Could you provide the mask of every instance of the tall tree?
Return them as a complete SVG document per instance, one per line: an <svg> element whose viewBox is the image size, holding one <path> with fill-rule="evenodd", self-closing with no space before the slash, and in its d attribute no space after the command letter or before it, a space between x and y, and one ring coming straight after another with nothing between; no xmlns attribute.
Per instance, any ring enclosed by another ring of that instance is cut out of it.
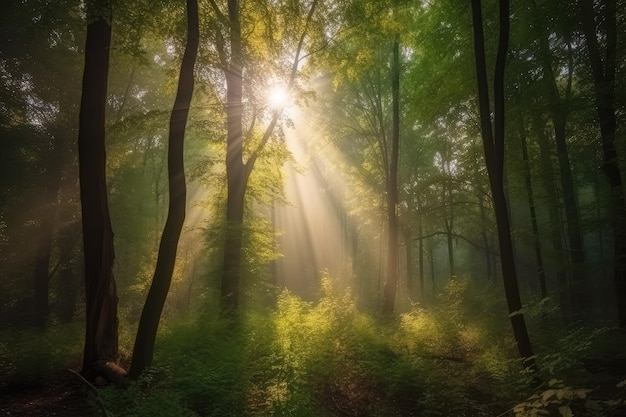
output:
<svg viewBox="0 0 626 417"><path fill-rule="evenodd" d="M535 252L537 267L537 274L540 287L540 294L542 298L546 298L547 294L546 277L543 259L541 240L539 232L534 194L532 181L526 133L521 121L519 134L521 139L522 155L524 179L526 190L528 203L533 235L533 244Z"/></svg>
<svg viewBox="0 0 626 417"><path fill-rule="evenodd" d="M399 42L398 35L396 35L393 44L392 68L391 72L392 76L392 125L391 152L389 164L389 172L387 178L387 200L388 234L387 273L386 280L384 285L383 302L383 314L392 314L394 309L395 299L398 282L398 218L397 214L398 204L398 168L400 133L400 61Z"/></svg>
<svg viewBox="0 0 626 417"><path fill-rule="evenodd" d="M609 183L611 194L611 217L614 245L614 263L613 270L618 306L618 315L620 327L626 328L626 242L623 237L626 236L626 203L616 147L616 130L617 126L615 80L617 64L617 0L605 0L598 3L598 8L604 12L602 16L596 13L595 3L591 0L582 0L580 11L581 26L586 41L594 84L595 99L600 128L603 156L602 169ZM600 30L595 20L604 23L604 30ZM604 41L604 57L602 55L600 38Z"/></svg>
<svg viewBox="0 0 626 417"><path fill-rule="evenodd" d="M157 330L163 308L170 286L176 260L177 248L185 217L186 203L186 187L184 167L184 137L194 86L194 70L199 42L199 24L197 0L187 0L187 41L181 65L177 93L170 118L168 158L169 206L167 218L161 238L156 266L152 282L141 316L135 342L129 376L136 379L152 362Z"/></svg>
<svg viewBox="0 0 626 417"><path fill-rule="evenodd" d="M504 190L504 142L505 127L504 112L505 106L504 77L509 35L509 0L499 0L499 28L498 49L495 63L493 96L494 102L494 124L492 128L482 17L481 0L471 0L474 42L474 47L481 129L486 164L490 182L498 232L504 288L514 334L519 352L526 365L534 369L533 351L523 315L517 279L507 203Z"/></svg>
<svg viewBox="0 0 626 417"><path fill-rule="evenodd" d="M569 109L572 94L573 68L573 55L569 31L565 35L565 40L567 52L567 66L559 71L567 70L567 78L563 92L560 91L559 82L550 48L550 29L545 27L541 20L537 25L539 49L538 56L543 74L542 80L545 86L545 92L555 138L562 192L563 196L569 259L570 259L572 308L576 311L584 309L587 304L584 287L585 271L585 258L583 232L579 212L576 188L569 153L567 141L567 129ZM533 12L540 13L535 2L533 2Z"/></svg>
<svg viewBox="0 0 626 417"><path fill-rule="evenodd" d="M112 269L114 259L113 234L109 213L106 180L105 123L105 113L107 98L107 83L111 37L111 6L108 0L92 0L87 2L87 32L85 48L85 59L79 119L78 146L80 190L82 217L86 294L86 327L83 364L82 369L84 373L90 372L98 360L116 361L118 353L118 343L117 294Z"/></svg>
<svg viewBox="0 0 626 417"><path fill-rule="evenodd" d="M272 136L283 110L281 107L272 109L270 118L259 143L246 160L244 160L244 151L245 139L243 123L244 109L244 76L253 72L252 63L246 60L246 51L242 34L240 2L236 0L228 0L227 5L228 13L224 14L215 0L210 0L210 4L222 27L227 29L227 37L217 29L215 35L217 51L226 81L226 101L225 106L227 131L226 166L227 188L226 221L226 231L224 245L222 278L221 283L221 302L225 311L235 311L238 307L242 260L243 226L247 185L255 164L260 154ZM307 33L318 4L318 0L313 0L310 4L308 12L300 34L297 39L294 56L288 76L286 89L290 90L294 87ZM255 112L250 130L251 133L257 118ZM228 48L225 43L225 39L229 40Z"/></svg>

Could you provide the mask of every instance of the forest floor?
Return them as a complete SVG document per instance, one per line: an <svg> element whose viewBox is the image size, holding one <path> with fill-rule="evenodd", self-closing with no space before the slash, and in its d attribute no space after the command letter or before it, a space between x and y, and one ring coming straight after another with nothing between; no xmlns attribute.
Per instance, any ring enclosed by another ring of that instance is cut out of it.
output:
<svg viewBox="0 0 626 417"><path fill-rule="evenodd" d="M47 377L37 383L21 384L7 384L0 382L0 417L46 417L50 416L71 417L88 417L101 415L93 400L93 396L80 379L69 371L64 370Z"/></svg>
<svg viewBox="0 0 626 417"><path fill-rule="evenodd" d="M98 406L95 391L77 375L66 369L56 371L39 379L18 380L13 377L8 379L0 377L0 417L46 417L50 416L69 417L91 417L102 416L103 412ZM626 358L623 351L607 357L583 359L585 371L583 386L593 390L588 398L602 405L603 411L590 414L586 402L580 402L575 406L572 402L572 409L575 416L583 416L587 415L613 417L626 417L626 407L624 403L625 389L616 389L615 382L626 378ZM326 410L327 415L342 416L353 415L368 415L367 406L359 409L359 405L384 399L385 393L369 393L377 398L360 398L358 394L348 395L352 390L345 380L341 392L335 392L328 386L317 393L322 395L315 400ZM478 414L469 413L463 415L498 416L513 416L510 407L495 402L486 386L486 392L480 392L474 387L464 387L468 391L469 397L482 412ZM612 406L607 406L607 400L616 400ZM551 415L560 416L555 407ZM393 415L416 415L411 412ZM397 404L400 410L402 404Z"/></svg>

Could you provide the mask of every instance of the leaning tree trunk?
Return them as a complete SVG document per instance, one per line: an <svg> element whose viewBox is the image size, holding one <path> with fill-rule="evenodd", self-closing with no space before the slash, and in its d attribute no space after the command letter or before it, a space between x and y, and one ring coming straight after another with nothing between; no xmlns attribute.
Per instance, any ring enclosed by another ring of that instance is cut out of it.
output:
<svg viewBox="0 0 626 417"><path fill-rule="evenodd" d="M505 196L503 179L504 161L504 75L509 33L509 0L499 0L500 12L500 27L498 49L494 74L494 127L492 131L485 54L481 4L480 0L471 0L474 38L474 46L481 128L486 164L490 182L498 232L504 286L512 327L519 353L526 366L534 368L533 354L530 340L523 315L517 279L507 204Z"/></svg>
<svg viewBox="0 0 626 417"><path fill-rule="evenodd" d="M168 158L169 204L168 213L160 243L157 261L151 286L143 308L136 337L129 374L130 378L137 378L145 368L151 366L158 327L163 308L170 286L175 264L178 244L185 218L186 202L186 188L184 166L184 137L194 85L193 73L198 49L199 39L198 7L197 0L187 0L187 20L188 30L187 41L181 65L178 88L170 119Z"/></svg>
<svg viewBox="0 0 626 417"><path fill-rule="evenodd" d="M600 127L603 153L603 160L602 169L608 181L611 192L611 219L614 242L614 278L618 308L618 320L621 328L626 328L626 239L626 204L615 142L617 125L615 83L617 52L617 41L616 0L606 0L604 6L605 42L606 46L604 59L601 55L596 26L593 0L584 0L581 16L582 26L588 49L595 90L595 98Z"/></svg>
<svg viewBox="0 0 626 417"><path fill-rule="evenodd" d="M117 294L112 269L114 259L113 236L108 207L106 178L105 127L105 115L111 31L110 18L110 5L107 0L87 2L87 17L88 23L85 50L85 60L79 120L78 145L80 190L81 199L86 293L86 327L83 366L83 373L89 373L98 360L116 361L118 353L118 341Z"/></svg>

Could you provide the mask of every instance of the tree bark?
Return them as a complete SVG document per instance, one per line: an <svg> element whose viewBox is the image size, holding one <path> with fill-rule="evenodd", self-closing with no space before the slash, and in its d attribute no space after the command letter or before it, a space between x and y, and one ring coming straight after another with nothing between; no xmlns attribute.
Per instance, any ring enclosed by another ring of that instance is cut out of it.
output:
<svg viewBox="0 0 626 417"><path fill-rule="evenodd" d="M113 236L109 213L106 180L105 117L110 39L111 39L110 6L106 0L87 4L88 23L85 50L85 62L79 120L78 146L80 190L81 200L86 293L86 327L83 366L83 373L89 373L98 359L116 361L118 353L118 339L117 298L116 287L112 269L114 259Z"/></svg>
<svg viewBox="0 0 626 417"><path fill-rule="evenodd" d="M163 308L170 286L175 264L178 245L185 217L186 203L186 187L184 167L184 139L189 110L194 88L194 70L199 42L199 25L197 0L187 0L187 41L181 65L177 94L170 118L168 149L169 209L160 243L157 261L150 289L142 311L134 347L129 377L135 379L143 372L145 368L151 366L158 327Z"/></svg>
<svg viewBox="0 0 626 417"><path fill-rule="evenodd" d="M481 4L480 0L471 0L474 41L474 46L481 128L486 164L490 182L498 232L504 286L512 327L519 353L526 366L534 369L534 359L530 340L521 308L522 308L517 279L507 204L504 191L503 177L504 165L504 74L509 34L509 0L499 0L500 14L500 24L498 49L494 74L494 127L492 131L485 54Z"/></svg>

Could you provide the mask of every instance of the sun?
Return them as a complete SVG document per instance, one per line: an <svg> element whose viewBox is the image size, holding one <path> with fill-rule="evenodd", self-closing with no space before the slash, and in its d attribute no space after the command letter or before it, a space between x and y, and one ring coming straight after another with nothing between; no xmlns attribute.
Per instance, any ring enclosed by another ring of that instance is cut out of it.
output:
<svg viewBox="0 0 626 417"><path fill-rule="evenodd" d="M285 107L288 103L289 96L287 90L280 86L274 86L269 89L268 94L268 104L272 107L278 109Z"/></svg>

